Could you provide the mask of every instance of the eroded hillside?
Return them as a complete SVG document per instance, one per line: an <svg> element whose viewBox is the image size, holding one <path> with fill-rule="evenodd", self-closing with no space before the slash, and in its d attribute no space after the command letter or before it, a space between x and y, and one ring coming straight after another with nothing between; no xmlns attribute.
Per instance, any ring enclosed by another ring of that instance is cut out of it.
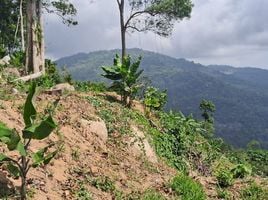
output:
<svg viewBox="0 0 268 200"><path fill-rule="evenodd" d="M162 113L162 117L157 115L145 116L141 103L135 102L134 108L126 108L121 105L116 94L108 92L65 92L61 94L51 94L45 89L39 88L34 101L39 113L48 110L55 100L59 100L54 116L58 126L56 131L47 139L41 142L33 142L29 150L33 151L54 141L60 141L64 144L57 155L49 165L30 170L28 182L28 198L33 199L123 199L143 199L147 200L162 199L223 199L220 195L217 181L213 171L219 165L226 166L220 159L225 156L219 152L215 152L214 148L198 133L189 132L197 122L186 118L170 118L170 124L162 123L161 119L171 117ZM23 107L27 95L20 85L10 84L1 78L0 101L0 122L20 132L24 127L22 115ZM267 185L267 180L258 176L249 176L243 179L238 178L226 189L221 189L229 195L231 199L239 199L243 193L242 190L251 186L251 182L256 182L258 188L262 188L263 192L259 199L265 199L264 192ZM19 195L20 180L14 180L8 173L3 163L0 167L0 198L16 199ZM172 119L181 120L180 130L185 129L186 133L182 147L184 155L174 153L175 147L179 150L179 146L172 147L168 140L172 140L168 135L168 131L172 129ZM182 174L184 170L190 176L179 175L173 179L177 174ZM7 152L5 146L1 144L1 152ZM185 162L180 161L185 158Z"/></svg>

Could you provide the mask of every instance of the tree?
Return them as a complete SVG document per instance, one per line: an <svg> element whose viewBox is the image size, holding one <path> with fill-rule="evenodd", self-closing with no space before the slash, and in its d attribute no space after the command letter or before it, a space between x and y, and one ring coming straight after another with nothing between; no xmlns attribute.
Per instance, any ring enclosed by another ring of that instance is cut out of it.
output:
<svg viewBox="0 0 268 200"><path fill-rule="evenodd" d="M215 106L212 101L205 100L203 99L200 104L200 109L203 113L202 112L202 117L203 117L205 121L212 123L214 122L213 115L213 114L216 110Z"/></svg>
<svg viewBox="0 0 268 200"><path fill-rule="evenodd" d="M140 86L138 83L138 80L143 71L144 70L138 70L140 65L141 57L139 57L137 61L131 63L131 58L129 55L124 57L122 63L121 63L119 55L116 55L116 57L114 60L114 66L102 67L103 71L104 70L105 74L101 75L109 79L114 81L111 87L121 95L121 99L124 105L126 105L130 107L133 99L137 93ZM129 102L128 100L129 97Z"/></svg>
<svg viewBox="0 0 268 200"><path fill-rule="evenodd" d="M216 108L212 101L204 100L204 98L201 102L199 107L202 112L202 116L204 119L203 127L207 132L206 136L210 137L213 136L214 130L214 121L213 114L216 110Z"/></svg>
<svg viewBox="0 0 268 200"><path fill-rule="evenodd" d="M71 3L67 0L6 0L0 0L0 50L3 54L8 53L12 53L19 50L25 51L26 55L25 71L28 73L35 73L42 72L39 74L43 74L45 70L44 63L45 63L44 52L44 39L42 19L42 14L44 10L49 13L53 13L59 16L65 24L70 25L75 25L78 23L72 19L76 15L77 11ZM26 41L24 41L24 34L26 37Z"/></svg>
<svg viewBox="0 0 268 200"><path fill-rule="evenodd" d="M26 59L26 71L30 73L32 72L35 73L41 72L44 73L45 71L44 45L43 23L42 22L42 8L44 8L47 12L56 14L62 18L64 23L71 24L75 25L78 22L73 21L72 16L74 16L77 12L73 5L67 0L50 1L36 0L27 0L26 7L27 29L26 34L27 32Z"/></svg>
<svg viewBox="0 0 268 200"><path fill-rule="evenodd" d="M16 29L17 20L17 16L18 8L14 2L13 0L1 0L0 3L0 49L1 49L7 53L11 53L16 47L17 43L17 41L14 41L14 37ZM4 55L0 55L2 59L2 57Z"/></svg>
<svg viewBox="0 0 268 200"><path fill-rule="evenodd" d="M125 17L126 4L126 0L116 0L118 5L120 16L121 37L122 51L122 60L126 53L126 34L127 30L142 32L151 31L158 35L166 37L170 36L174 25L175 21L179 20L183 20L185 18L189 18L192 10L193 5L191 0L128 0L128 4L130 8L130 15L127 17Z"/></svg>

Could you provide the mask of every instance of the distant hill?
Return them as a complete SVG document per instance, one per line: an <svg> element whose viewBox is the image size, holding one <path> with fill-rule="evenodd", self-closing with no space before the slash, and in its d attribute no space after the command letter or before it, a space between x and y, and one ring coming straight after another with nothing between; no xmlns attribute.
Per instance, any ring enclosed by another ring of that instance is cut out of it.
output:
<svg viewBox="0 0 268 200"><path fill-rule="evenodd" d="M144 75L149 78L154 86L168 90L168 101L166 109L179 110L186 114L193 113L194 116L200 117L199 104L202 99L212 100L215 104L217 109L215 114L216 126L216 134L225 139L228 143L238 147L245 147L248 142L252 140L259 140L263 148L268 148L268 70L253 68L235 68L230 66L216 65L206 66L182 59L178 59L163 55L139 49L129 49L128 53L135 56L142 55L143 57L141 66L144 70ZM115 54L121 52L118 50L112 50L110 51L100 51L88 53L81 53L68 57L62 58L56 61L59 67L65 66L72 75L75 80L107 81L100 76L102 72L100 66L107 65L111 65Z"/></svg>

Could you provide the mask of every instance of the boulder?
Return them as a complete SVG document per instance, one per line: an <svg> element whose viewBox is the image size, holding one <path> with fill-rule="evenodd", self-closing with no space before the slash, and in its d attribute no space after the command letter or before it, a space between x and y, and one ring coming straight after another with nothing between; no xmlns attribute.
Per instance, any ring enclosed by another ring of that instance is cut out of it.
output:
<svg viewBox="0 0 268 200"><path fill-rule="evenodd" d="M20 77L20 73L18 69L17 68L7 67L3 69L3 74L6 76Z"/></svg>
<svg viewBox="0 0 268 200"><path fill-rule="evenodd" d="M108 139L108 133L106 125L104 121L100 119L98 120L100 121L90 121L83 119L81 119L81 126L85 128L90 132L94 134L98 137L100 138L103 143L106 143Z"/></svg>
<svg viewBox="0 0 268 200"><path fill-rule="evenodd" d="M131 152L138 156L143 155L145 155L149 161L153 163L157 163L157 158L156 154L154 150L149 143L145 136L143 132L142 132L136 127L132 126L132 130L135 136L136 137L133 137L129 144Z"/></svg>
<svg viewBox="0 0 268 200"><path fill-rule="evenodd" d="M52 87L49 91L51 94L59 93L61 94L66 91L75 91L75 90L74 86L73 86L68 83L60 83L62 84L58 84Z"/></svg>
<svg viewBox="0 0 268 200"><path fill-rule="evenodd" d="M1 59L0 60L0 65L8 65L10 60L11 60L10 56L8 55L6 56Z"/></svg>

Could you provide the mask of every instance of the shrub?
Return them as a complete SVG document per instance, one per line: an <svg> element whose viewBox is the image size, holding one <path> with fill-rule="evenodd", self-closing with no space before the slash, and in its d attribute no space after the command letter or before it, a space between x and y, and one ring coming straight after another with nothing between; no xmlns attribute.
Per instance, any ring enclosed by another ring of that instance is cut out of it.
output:
<svg viewBox="0 0 268 200"><path fill-rule="evenodd" d="M248 175L250 175L252 170L251 169L250 167L243 164L240 164L236 165L232 170L231 168L231 173L232 173L234 178L243 178Z"/></svg>
<svg viewBox="0 0 268 200"><path fill-rule="evenodd" d="M160 91L156 88L152 87L148 87L146 91L145 90L144 103L145 107L148 108L149 113L151 110L152 109L157 110L161 110L166 103L167 99L167 95L166 91Z"/></svg>
<svg viewBox="0 0 268 200"><path fill-rule="evenodd" d="M17 151L20 156L14 156L10 157L0 152L0 163L4 163L9 173L15 178L21 178L21 199L26 199L26 193L27 175L31 167L37 167L41 165L47 165L51 160L58 152L59 148L52 151L52 147L56 148L55 147L55 143L50 144L44 148L42 148L37 151L32 153L29 149L32 140L41 140L47 138L52 132L56 127L56 125L52 118L52 111L46 116L42 116L42 119L39 123L36 119L37 113L34 106L33 107L32 99L35 93L36 88L35 84L32 84L29 90L29 93L24 106L24 111L23 116L25 127L22 133L22 138L15 130L11 130L4 126L0 124L0 141L6 145L9 151Z"/></svg>
<svg viewBox="0 0 268 200"><path fill-rule="evenodd" d="M206 196L201 184L196 182L189 177L185 175L181 174L173 178L170 184L171 189L175 192L175 194L181 198L181 200L205 200L206 198Z"/></svg>
<svg viewBox="0 0 268 200"><path fill-rule="evenodd" d="M220 199L228 200L232 198L231 197L230 193L226 190L221 188L217 188L217 197Z"/></svg>
<svg viewBox="0 0 268 200"><path fill-rule="evenodd" d="M82 92L87 92L91 91L96 92L103 92L107 91L107 88L105 84L103 83L95 83L88 81L76 81L74 85L76 90Z"/></svg>
<svg viewBox="0 0 268 200"><path fill-rule="evenodd" d="M24 66L26 58L25 52L21 51L17 51L11 55L10 65L13 67L20 67L20 68Z"/></svg>
<svg viewBox="0 0 268 200"><path fill-rule="evenodd" d="M253 173L263 176L268 176L268 152L267 150L263 150L259 149L255 150L252 149L247 151L248 161L251 164Z"/></svg>
<svg viewBox="0 0 268 200"><path fill-rule="evenodd" d="M227 187L232 185L234 181L233 174L229 171L227 170L223 170L219 172L218 173L216 176L218 184L221 187Z"/></svg>
<svg viewBox="0 0 268 200"><path fill-rule="evenodd" d="M50 88L56 84L63 82L63 81L56 67L56 63L55 63L48 59L46 59L45 62L46 70L46 74L41 77L37 79L37 85L46 88Z"/></svg>
<svg viewBox="0 0 268 200"><path fill-rule="evenodd" d="M264 188L263 188L255 183L254 182L250 184L247 188L243 189L240 193L241 199L246 200L267 200L268 194L268 190Z"/></svg>

